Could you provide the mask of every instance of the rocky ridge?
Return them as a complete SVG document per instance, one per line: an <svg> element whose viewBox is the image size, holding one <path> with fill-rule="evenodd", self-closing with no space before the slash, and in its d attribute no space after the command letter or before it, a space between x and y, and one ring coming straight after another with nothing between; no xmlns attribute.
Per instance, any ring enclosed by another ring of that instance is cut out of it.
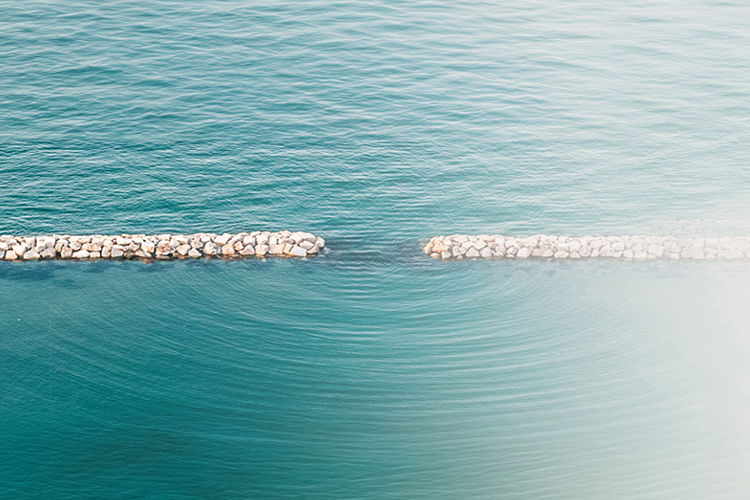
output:
<svg viewBox="0 0 750 500"><path fill-rule="evenodd" d="M277 232L255 231L250 232L214 234L210 233L146 235L138 234L72 236L68 235L34 236L23 237L15 236L0 236L0 260L20 260L26 261L48 259L83 260L106 259L139 259L144 261L201 258L219 258L230 259L256 257L315 257L325 248L325 240L307 232L281 231Z"/></svg>
<svg viewBox="0 0 750 500"><path fill-rule="evenodd" d="M540 234L522 237L495 235L467 235L457 234L449 236L435 236L423 247L424 253L436 259L447 260L490 259L524 259L571 260L593 258L605 258L636 261L663 260L677 261L686 260L729 260L750 259L750 237L686 238L651 236L585 236L581 237L555 236Z"/></svg>

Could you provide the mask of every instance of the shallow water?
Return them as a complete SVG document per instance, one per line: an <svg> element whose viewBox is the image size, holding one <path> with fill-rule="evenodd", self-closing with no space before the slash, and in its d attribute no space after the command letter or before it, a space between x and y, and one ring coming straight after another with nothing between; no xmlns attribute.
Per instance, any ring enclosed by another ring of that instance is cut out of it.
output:
<svg viewBox="0 0 750 500"><path fill-rule="evenodd" d="M738 2L699 2L677 5L521 2L508 7L487 3L233 2L0 2L0 234L222 231L301 229L325 236L330 253L309 261L0 263L0 496L11 498L535 498L743 498L750 485L749 265L745 263L435 262L420 253L420 243L437 233L750 235L749 174L743 149L750 135L749 8Z"/></svg>

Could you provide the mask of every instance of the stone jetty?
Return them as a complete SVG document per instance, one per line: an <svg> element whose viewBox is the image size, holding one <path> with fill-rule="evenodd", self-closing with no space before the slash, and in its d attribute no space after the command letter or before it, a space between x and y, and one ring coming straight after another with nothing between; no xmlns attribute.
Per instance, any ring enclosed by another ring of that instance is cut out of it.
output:
<svg viewBox="0 0 750 500"><path fill-rule="evenodd" d="M66 235L36 236L21 237L17 236L0 236L0 259L9 261L20 260L24 261L50 259L81 260L110 259L171 260L175 259L220 258L226 259L280 257L315 257L325 248L325 240L307 232L280 231L276 232L256 231L249 232L215 234L211 233L147 235L138 234L70 236Z"/></svg>
<svg viewBox="0 0 750 500"><path fill-rule="evenodd" d="M599 258L632 261L666 260L670 261L733 260L750 259L750 237L695 238L682 238L667 236L590 236L576 237L539 234L530 236L470 235L457 235L433 237L424 247L424 253L436 259L449 260L493 259L512 259L569 260Z"/></svg>

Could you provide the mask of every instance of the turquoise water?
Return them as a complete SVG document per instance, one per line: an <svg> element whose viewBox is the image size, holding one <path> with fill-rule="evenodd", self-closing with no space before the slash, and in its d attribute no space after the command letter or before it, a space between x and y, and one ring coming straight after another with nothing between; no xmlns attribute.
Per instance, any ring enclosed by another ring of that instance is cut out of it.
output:
<svg viewBox="0 0 750 500"><path fill-rule="evenodd" d="M0 263L0 497L19 499L471 498L742 499L750 488L750 266L746 263L436 262L421 254L419 244L435 234L486 233L750 235L750 177L745 146L750 138L750 6L731 2L636 3L320 2L31 2L0 3L0 234L223 231L301 229L325 236L330 253L309 261L103 262Z"/></svg>

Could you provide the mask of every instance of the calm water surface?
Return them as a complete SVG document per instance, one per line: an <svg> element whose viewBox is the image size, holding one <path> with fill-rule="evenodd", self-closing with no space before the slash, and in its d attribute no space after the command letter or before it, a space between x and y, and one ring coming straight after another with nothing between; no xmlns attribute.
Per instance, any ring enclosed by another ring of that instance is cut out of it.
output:
<svg viewBox="0 0 750 500"><path fill-rule="evenodd" d="M18 499L205 499L294 498L745 499L750 488L750 269L748 263L476 262L442 264L420 254L420 240L448 232L501 233L750 235L750 7L741 2L691 1L674 4L603 2L336 2L8 1L0 0L0 234L220 231L302 229L326 236L330 252L311 261L99 262L0 263L0 497Z"/></svg>

